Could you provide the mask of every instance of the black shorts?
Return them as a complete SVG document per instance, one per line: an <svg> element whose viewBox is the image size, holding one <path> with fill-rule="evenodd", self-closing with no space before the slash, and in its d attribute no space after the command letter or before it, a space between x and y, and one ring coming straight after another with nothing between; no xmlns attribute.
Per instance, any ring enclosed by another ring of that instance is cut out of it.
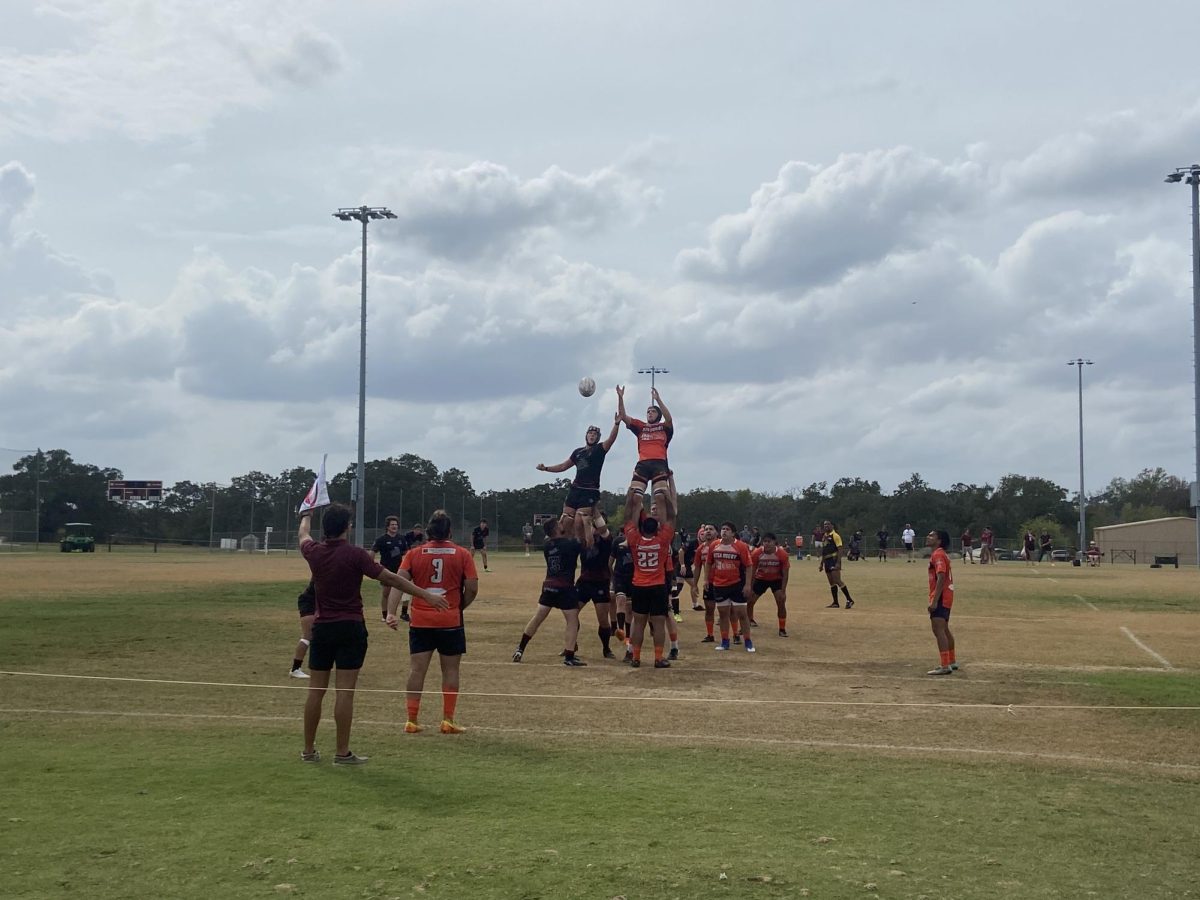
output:
<svg viewBox="0 0 1200 900"><path fill-rule="evenodd" d="M904 545L905 550L911 552L913 549L913 543L909 542L905 542Z"/></svg>
<svg viewBox="0 0 1200 900"><path fill-rule="evenodd" d="M838 567L838 559L827 559L822 561L822 566L825 572L828 573L835 571Z"/></svg>
<svg viewBox="0 0 1200 900"><path fill-rule="evenodd" d="M702 592L703 600L707 603L714 603L715 599L712 584L706 584Z"/></svg>
<svg viewBox="0 0 1200 900"><path fill-rule="evenodd" d="M931 619L936 618L940 618L948 621L950 617L951 609L940 604L929 614Z"/></svg>
<svg viewBox="0 0 1200 900"><path fill-rule="evenodd" d="M474 550L482 550L486 549L485 541L481 540L473 540L472 545Z"/></svg>
<svg viewBox="0 0 1200 900"><path fill-rule="evenodd" d="M662 585L644 586L632 586L630 595L633 614L653 616L666 616L669 608L666 584Z"/></svg>
<svg viewBox="0 0 1200 900"><path fill-rule="evenodd" d="M600 500L600 490L596 488L589 488L572 485L569 489L564 503L565 507L576 510L583 509L594 509Z"/></svg>
<svg viewBox="0 0 1200 900"><path fill-rule="evenodd" d="M695 577L693 566L693 563L689 562L685 562L682 568L681 577L685 579L691 579Z"/></svg>
<svg viewBox="0 0 1200 900"><path fill-rule="evenodd" d="M579 581L576 586L579 606L583 606L590 601L597 603L610 603L609 584L605 582Z"/></svg>
<svg viewBox="0 0 1200 900"><path fill-rule="evenodd" d="M309 650L309 669L316 671L329 671L335 667L340 670L356 670L362 668L368 645L368 634L365 622L358 620L314 622Z"/></svg>
<svg viewBox="0 0 1200 900"><path fill-rule="evenodd" d="M731 585L729 586L718 586L713 588L713 596L716 603L731 601L736 604L744 604L747 602L741 585Z"/></svg>
<svg viewBox="0 0 1200 900"><path fill-rule="evenodd" d="M612 582L612 594L624 594L628 597L630 595L632 586L630 576L618 576L614 575Z"/></svg>
<svg viewBox="0 0 1200 900"><path fill-rule="evenodd" d="M652 460L640 460L634 467L634 479L648 483L667 480L672 474L666 460L650 459Z"/></svg>
<svg viewBox="0 0 1200 900"><path fill-rule="evenodd" d="M436 651L443 656L460 656L466 654L465 630L462 626L455 628L410 627L409 632L409 644L410 654L414 654Z"/></svg>
<svg viewBox="0 0 1200 900"><path fill-rule="evenodd" d="M563 610L577 609L579 605L578 593L574 587L568 588L543 588L538 603L542 606Z"/></svg>
<svg viewBox="0 0 1200 900"><path fill-rule="evenodd" d="M755 578L752 582L752 590L756 598L762 596L767 590L775 591L782 590L782 581L766 581Z"/></svg>
<svg viewBox="0 0 1200 900"><path fill-rule="evenodd" d="M300 617L314 616L316 611L315 587L311 581L304 591L298 595L297 602Z"/></svg>

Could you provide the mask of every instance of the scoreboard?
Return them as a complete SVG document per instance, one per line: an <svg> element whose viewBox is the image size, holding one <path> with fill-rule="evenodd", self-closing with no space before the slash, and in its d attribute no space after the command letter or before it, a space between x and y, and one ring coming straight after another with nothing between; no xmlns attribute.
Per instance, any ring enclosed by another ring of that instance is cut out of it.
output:
<svg viewBox="0 0 1200 900"><path fill-rule="evenodd" d="M162 481L128 480L108 481L108 499L122 502L133 501L140 501L161 502L163 489Z"/></svg>

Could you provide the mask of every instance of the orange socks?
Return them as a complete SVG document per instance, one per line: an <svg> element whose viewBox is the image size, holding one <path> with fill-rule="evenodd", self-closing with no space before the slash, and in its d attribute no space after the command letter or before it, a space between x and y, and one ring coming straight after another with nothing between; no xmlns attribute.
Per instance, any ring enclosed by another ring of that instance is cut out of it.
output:
<svg viewBox="0 0 1200 900"><path fill-rule="evenodd" d="M955 650L953 648L948 651L949 661L952 664L956 662Z"/></svg>
<svg viewBox="0 0 1200 900"><path fill-rule="evenodd" d="M660 645L654 645L654 657L656 662L661 661L664 655L664 647Z"/></svg>
<svg viewBox="0 0 1200 900"><path fill-rule="evenodd" d="M779 630L786 630L786 618L779 618L778 620Z"/></svg>
<svg viewBox="0 0 1200 900"><path fill-rule="evenodd" d="M711 637L714 635L714 623L710 621L706 622L706 631L708 636Z"/></svg>
<svg viewBox="0 0 1200 900"><path fill-rule="evenodd" d="M939 651L941 665L944 667L948 667L953 660L953 656L951 651Z"/></svg>
<svg viewBox="0 0 1200 900"><path fill-rule="evenodd" d="M727 629L722 628L720 632L722 641L728 641L730 637L729 632Z"/></svg>
<svg viewBox="0 0 1200 900"><path fill-rule="evenodd" d="M641 657L642 647L639 645L634 645L632 648L633 660L640 661Z"/></svg>
<svg viewBox="0 0 1200 900"><path fill-rule="evenodd" d="M407 709L408 721L416 722L418 718L420 703L420 697L416 699L407 699Z"/></svg>
<svg viewBox="0 0 1200 900"><path fill-rule="evenodd" d="M443 720L453 721L458 697L458 689L443 685L442 689L443 703Z"/></svg>

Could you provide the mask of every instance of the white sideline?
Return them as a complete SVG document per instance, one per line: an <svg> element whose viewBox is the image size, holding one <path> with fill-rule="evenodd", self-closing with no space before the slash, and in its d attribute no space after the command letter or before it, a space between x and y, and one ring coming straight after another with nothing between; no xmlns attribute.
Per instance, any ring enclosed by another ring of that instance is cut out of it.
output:
<svg viewBox="0 0 1200 900"><path fill-rule="evenodd" d="M1120 631L1126 635L1133 643L1160 662L1162 666L1169 669L1173 668L1170 662L1164 657L1148 646L1134 635L1128 628L1121 626Z"/></svg>
<svg viewBox="0 0 1200 900"><path fill-rule="evenodd" d="M1099 611L1098 607L1088 601L1082 596L1078 594L1072 595L1077 599L1082 602L1094 611Z"/></svg>

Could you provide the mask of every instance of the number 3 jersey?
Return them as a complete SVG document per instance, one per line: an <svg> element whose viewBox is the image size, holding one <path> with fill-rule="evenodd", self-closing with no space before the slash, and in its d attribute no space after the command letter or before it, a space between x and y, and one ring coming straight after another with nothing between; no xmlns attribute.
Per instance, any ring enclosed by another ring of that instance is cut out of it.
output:
<svg viewBox="0 0 1200 900"><path fill-rule="evenodd" d="M633 559L634 565L632 582L634 586L647 587L666 584L666 577L671 551L671 543L675 533L673 528L660 524L658 532L651 536L643 535L637 523L630 522L623 529Z"/></svg>
<svg viewBox="0 0 1200 900"><path fill-rule="evenodd" d="M464 580L478 578L477 571L470 551L449 541L432 541L409 550L401 563L401 569L409 573L412 581L421 588L445 590L445 598L449 605L446 610L438 610L419 598L414 597L411 606L411 626L426 628L456 628L462 626L462 589Z"/></svg>

